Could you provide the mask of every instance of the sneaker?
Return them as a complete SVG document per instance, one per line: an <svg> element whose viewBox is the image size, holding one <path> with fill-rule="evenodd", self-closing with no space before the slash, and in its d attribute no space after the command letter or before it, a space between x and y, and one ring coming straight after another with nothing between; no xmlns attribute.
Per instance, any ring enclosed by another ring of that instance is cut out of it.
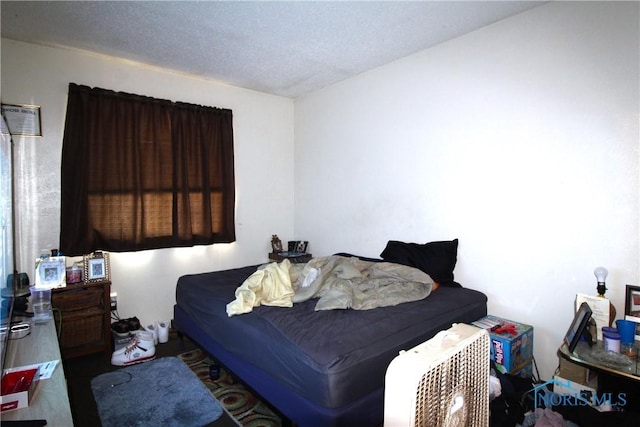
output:
<svg viewBox="0 0 640 427"><path fill-rule="evenodd" d="M111 328L114 334L119 337L126 337L130 335L130 330L129 323L125 320L118 320L118 321L111 324Z"/></svg>
<svg viewBox="0 0 640 427"><path fill-rule="evenodd" d="M155 345L153 339L153 334L147 331L137 331L132 337L128 344L124 347L114 352L111 358L111 364L115 366L126 366L151 360L155 358Z"/></svg>
<svg viewBox="0 0 640 427"><path fill-rule="evenodd" d="M167 321L160 321L158 322L157 323L158 342L160 343L167 343L169 340L169 322Z"/></svg>
<svg viewBox="0 0 640 427"><path fill-rule="evenodd" d="M146 326L145 329L146 330L152 333L154 344L157 345L158 343L158 327L157 323L155 324L151 324Z"/></svg>
<svg viewBox="0 0 640 427"><path fill-rule="evenodd" d="M129 330L132 331L136 331L140 329L141 328L141 324L138 318L134 316L134 317L126 319L127 324L128 322Z"/></svg>

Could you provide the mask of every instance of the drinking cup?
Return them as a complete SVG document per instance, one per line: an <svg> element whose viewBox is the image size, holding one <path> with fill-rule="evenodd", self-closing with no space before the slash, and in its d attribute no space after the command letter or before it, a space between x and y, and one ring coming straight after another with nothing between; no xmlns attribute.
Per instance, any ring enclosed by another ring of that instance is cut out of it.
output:
<svg viewBox="0 0 640 427"><path fill-rule="evenodd" d="M636 326L635 322L628 320L620 319L616 321L616 325L619 333L621 337L621 344L633 344L635 339Z"/></svg>
<svg viewBox="0 0 640 427"><path fill-rule="evenodd" d="M46 322L52 318L51 303L51 289L38 289L31 286L30 291L31 296L30 300L34 315L33 320L36 323L42 323Z"/></svg>

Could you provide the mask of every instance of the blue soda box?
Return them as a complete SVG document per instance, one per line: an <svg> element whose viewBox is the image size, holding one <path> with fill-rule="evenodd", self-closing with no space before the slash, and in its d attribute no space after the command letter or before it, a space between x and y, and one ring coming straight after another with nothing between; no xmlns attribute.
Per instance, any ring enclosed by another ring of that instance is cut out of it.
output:
<svg viewBox="0 0 640 427"><path fill-rule="evenodd" d="M532 326L489 315L472 323L474 325L488 330L490 334L491 346L491 358L495 363L498 370L503 373L513 373L524 367L533 358L533 328Z"/></svg>

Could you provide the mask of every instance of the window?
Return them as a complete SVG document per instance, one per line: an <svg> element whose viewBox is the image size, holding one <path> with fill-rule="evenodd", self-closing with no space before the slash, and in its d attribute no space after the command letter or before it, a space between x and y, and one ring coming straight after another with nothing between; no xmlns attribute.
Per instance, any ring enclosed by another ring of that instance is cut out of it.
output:
<svg viewBox="0 0 640 427"><path fill-rule="evenodd" d="M101 250L117 252L229 242L235 241L234 214L235 197L232 110L174 102L79 85L70 83L62 152L60 249L65 255L74 256Z"/></svg>

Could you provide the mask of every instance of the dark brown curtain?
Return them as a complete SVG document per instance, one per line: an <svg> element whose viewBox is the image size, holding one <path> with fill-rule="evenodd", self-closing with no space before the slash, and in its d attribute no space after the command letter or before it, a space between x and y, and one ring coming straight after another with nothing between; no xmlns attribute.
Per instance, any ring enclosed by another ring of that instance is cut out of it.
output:
<svg viewBox="0 0 640 427"><path fill-rule="evenodd" d="M179 103L78 85L70 83L62 152L61 199L61 225L60 248L64 255L75 256L101 250L117 252L229 242L235 241L234 214L235 196L232 110Z"/></svg>

